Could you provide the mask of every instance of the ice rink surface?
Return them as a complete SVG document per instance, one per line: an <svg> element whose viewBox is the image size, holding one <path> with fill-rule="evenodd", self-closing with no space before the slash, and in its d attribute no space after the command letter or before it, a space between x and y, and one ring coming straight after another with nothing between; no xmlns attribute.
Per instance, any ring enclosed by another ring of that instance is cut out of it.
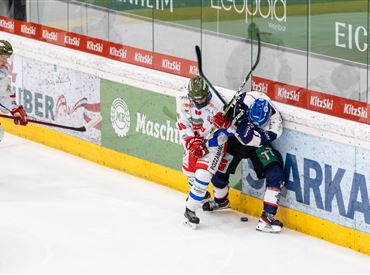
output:
<svg viewBox="0 0 370 275"><path fill-rule="evenodd" d="M0 146L1 157L0 176L0 273L286 273L370 273L370 257L336 245L287 229L276 235L258 232L254 229L257 221L253 216L245 223L240 222L241 214L230 210L217 213L199 213L202 225L196 230L187 229L182 223L186 195L160 185L140 179L11 135L6 134Z"/></svg>

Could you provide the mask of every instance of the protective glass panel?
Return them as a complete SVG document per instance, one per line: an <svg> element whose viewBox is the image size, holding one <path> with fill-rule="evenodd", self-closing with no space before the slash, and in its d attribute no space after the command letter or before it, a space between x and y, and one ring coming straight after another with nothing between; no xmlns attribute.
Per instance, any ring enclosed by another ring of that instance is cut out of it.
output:
<svg viewBox="0 0 370 275"><path fill-rule="evenodd" d="M337 0L328 0L326 1L312 0L310 9L309 58L308 88L315 91L357 101L367 102L367 65L368 1L364 0L349 1ZM335 107L330 105L331 109Z"/></svg>
<svg viewBox="0 0 370 275"><path fill-rule="evenodd" d="M26 5L27 21L29 22L38 23L38 1L35 1L27 0Z"/></svg>
<svg viewBox="0 0 370 275"><path fill-rule="evenodd" d="M157 1L157 4L153 6L153 11L154 19L153 23L154 41L154 51L160 53L192 60L196 60L194 46L200 44L201 36L201 28L202 0L190 0L186 1L178 0L171 1L162 1L162 3Z"/></svg>
<svg viewBox="0 0 370 275"><path fill-rule="evenodd" d="M202 47L204 63L204 70L211 81L216 85L232 89L237 89L250 69L251 59L251 53L250 40L245 39L248 38L248 25L244 19L240 18L238 11L230 7L236 7L226 1L207 0L203 1L202 20Z"/></svg>
<svg viewBox="0 0 370 275"><path fill-rule="evenodd" d="M68 23L67 19L68 13L68 6L65 1L51 0L46 1L37 1L36 6L32 5L32 9L31 22L37 23L45 26L52 27L63 30L68 30Z"/></svg>
<svg viewBox="0 0 370 275"><path fill-rule="evenodd" d="M132 1L110 0L109 28L109 35L110 41L129 46L152 51L153 47L153 29L152 8L148 1Z"/></svg>
<svg viewBox="0 0 370 275"><path fill-rule="evenodd" d="M11 2L2 0L0 3L0 16L3 16L13 18L14 16L14 7Z"/></svg>
<svg viewBox="0 0 370 275"><path fill-rule="evenodd" d="M87 0L86 13L86 18L87 36L104 40L108 40L109 29L108 18L109 13L107 8L98 8L104 4L109 6L109 2L105 0L99 0L101 1L93 0ZM98 7L97 4L101 4Z"/></svg>
<svg viewBox="0 0 370 275"><path fill-rule="evenodd" d="M79 34L83 35L87 35L86 5L85 0L83 1L70 1L68 5L68 31Z"/></svg>

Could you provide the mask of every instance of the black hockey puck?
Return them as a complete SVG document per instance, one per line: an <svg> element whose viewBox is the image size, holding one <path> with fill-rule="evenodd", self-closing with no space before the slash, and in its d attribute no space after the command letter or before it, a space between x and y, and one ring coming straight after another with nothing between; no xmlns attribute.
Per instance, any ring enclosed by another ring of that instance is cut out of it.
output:
<svg viewBox="0 0 370 275"><path fill-rule="evenodd" d="M248 220L248 217L242 217L241 216L240 221L245 222L249 221Z"/></svg>

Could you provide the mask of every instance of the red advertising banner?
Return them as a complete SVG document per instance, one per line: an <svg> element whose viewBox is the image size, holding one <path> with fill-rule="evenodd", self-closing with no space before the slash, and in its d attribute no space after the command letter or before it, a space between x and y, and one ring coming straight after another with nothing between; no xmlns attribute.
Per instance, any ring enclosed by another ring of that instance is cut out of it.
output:
<svg viewBox="0 0 370 275"><path fill-rule="evenodd" d="M16 26L15 32L16 34L20 34L25 37L36 39L39 39L41 36L41 28L38 27L38 25L32 23L26 22L21 22L20 24L16 24L15 28Z"/></svg>
<svg viewBox="0 0 370 275"><path fill-rule="evenodd" d="M108 42L103 40L87 37L86 38L86 44L85 42L82 46L83 51L93 54L101 56L108 57Z"/></svg>
<svg viewBox="0 0 370 275"><path fill-rule="evenodd" d="M11 33L15 33L15 23L20 21L13 20L6 17L0 16L0 30L6 32Z"/></svg>
<svg viewBox="0 0 370 275"><path fill-rule="evenodd" d="M287 84L258 77L254 76L252 78L252 90L257 91L263 92L269 95L271 99L284 103L301 107L305 107L307 99L307 93L304 89Z"/></svg>
<svg viewBox="0 0 370 275"><path fill-rule="evenodd" d="M111 59L153 69L186 77L192 77L198 75L198 71L197 62L185 59L127 46L57 29L33 23L19 21L0 16L0 31L11 33L21 36L77 50ZM274 100L280 102L331 115L363 123L370 124L370 120L369 116L370 106L368 103L347 99L317 91L308 90L308 89L254 76L252 79L252 89L266 93Z"/></svg>
<svg viewBox="0 0 370 275"><path fill-rule="evenodd" d="M69 32L66 32L64 36L64 46L68 48L79 50L81 47L81 46L86 44L86 37L81 35Z"/></svg>
<svg viewBox="0 0 370 275"><path fill-rule="evenodd" d="M331 115L363 123L370 124L369 112L370 104L363 102L342 98L337 96L311 90L301 87L294 86L254 76L252 78L252 88L255 90L264 92L268 94L270 98L276 101L297 106L314 111Z"/></svg>
<svg viewBox="0 0 370 275"><path fill-rule="evenodd" d="M123 62L129 62L129 56L131 56L131 51L132 51L130 47L127 47L123 45L114 43L109 43L109 48L107 57L111 59L112 59Z"/></svg>

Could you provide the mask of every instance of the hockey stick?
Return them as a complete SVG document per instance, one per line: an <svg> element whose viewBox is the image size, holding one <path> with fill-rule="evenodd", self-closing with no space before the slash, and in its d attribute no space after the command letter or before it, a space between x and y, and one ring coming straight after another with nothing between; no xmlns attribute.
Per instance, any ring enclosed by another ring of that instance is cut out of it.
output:
<svg viewBox="0 0 370 275"><path fill-rule="evenodd" d="M254 64L249 72L238 89L234 96L229 103L226 103L225 101L220 94L214 87L210 81L208 80L203 71L202 60L202 56L200 48L197 44L195 47L197 57L199 74L205 81L214 92L220 100L224 103L225 107L224 111L224 115L233 107L237 98L241 93L241 92L245 85L246 84L256 68L260 60L261 48L260 34L256 33L257 36L258 46L257 58Z"/></svg>
<svg viewBox="0 0 370 275"><path fill-rule="evenodd" d="M28 122L49 126L76 131L80 132L84 132L92 128L98 124L101 120L102 119L101 116L99 116L95 118L90 120L86 125L79 127L75 127L46 122L37 120L29 119L28 118ZM1 114L0 113L0 117L11 119L14 119L14 117Z"/></svg>
<svg viewBox="0 0 370 275"><path fill-rule="evenodd" d="M100 115L95 118L90 120L86 125L79 127L75 127L47 122L32 119L28 119L28 122L49 126L57 127L59 128L71 130L80 132L84 132L92 128L98 124L102 119L102 118ZM11 119L14 119L14 117L1 114L0 113L0 117ZM0 103L0 107L4 108L5 109L10 112L11 112L8 108Z"/></svg>
<svg viewBox="0 0 370 275"><path fill-rule="evenodd" d="M235 106L236 99L237 99L240 94L242 94L242 92L241 92L247 82L252 75L256 68L260 60L261 50L261 45L260 34L258 33L256 33L257 37L258 47L257 57L255 62L251 69L245 78L240 86L232 99L227 105L225 108L224 112L224 116L226 115L229 110Z"/></svg>
<svg viewBox="0 0 370 275"><path fill-rule="evenodd" d="M243 81L235 94L228 104L224 103L225 105L223 114L224 118L227 115L228 111L235 107L235 103L238 97L242 94L242 90L249 79L252 75L258 64L260 60L261 51L261 47L260 34L256 32L258 44L258 48L257 57L255 62L251 69ZM214 126L213 128L209 134L205 141L209 140L213 135L217 129ZM199 70L201 76L203 77L201 71ZM207 80L205 79L206 83L208 84Z"/></svg>
<svg viewBox="0 0 370 275"><path fill-rule="evenodd" d="M204 74L203 71L202 60L202 56L200 48L197 44L195 47L198 64L198 68L199 74L204 80L211 89L212 90L213 90L215 95L222 101L224 105L226 105L226 101L224 100L220 94L214 87L212 84L207 78Z"/></svg>

